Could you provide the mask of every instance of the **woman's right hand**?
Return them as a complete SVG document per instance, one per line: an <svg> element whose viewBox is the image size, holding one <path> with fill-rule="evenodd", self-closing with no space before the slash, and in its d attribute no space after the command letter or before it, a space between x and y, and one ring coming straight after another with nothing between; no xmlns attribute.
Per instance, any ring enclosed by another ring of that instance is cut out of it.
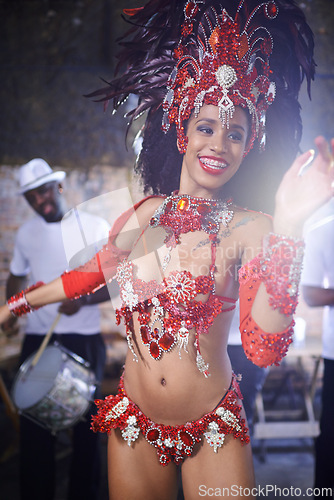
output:
<svg viewBox="0 0 334 500"><path fill-rule="evenodd" d="M276 194L276 207L274 217L274 231L281 234L285 234L293 236L301 236L304 222L310 216L322 205L328 201L334 194L334 138L328 143L324 137L319 136L315 140L315 144L319 153L315 155L311 154L311 150L299 156L294 162L290 169L285 174ZM306 166L311 160L311 162L305 169L305 162Z"/></svg>
<svg viewBox="0 0 334 500"><path fill-rule="evenodd" d="M11 316L11 317L0 325L3 333L8 337L14 336L15 335L19 333L19 326L17 322L18 318L12 315Z"/></svg>
<svg viewBox="0 0 334 500"><path fill-rule="evenodd" d="M4 305L0 307L0 325L2 325L7 322L12 318L12 316L6 303Z"/></svg>

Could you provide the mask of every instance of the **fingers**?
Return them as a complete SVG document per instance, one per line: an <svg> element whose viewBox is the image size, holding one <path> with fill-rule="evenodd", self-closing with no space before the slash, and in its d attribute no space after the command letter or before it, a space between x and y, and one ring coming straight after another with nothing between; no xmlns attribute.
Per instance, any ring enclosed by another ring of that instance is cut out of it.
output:
<svg viewBox="0 0 334 500"><path fill-rule="evenodd" d="M325 173L328 173L329 169L334 168L334 141L333 137L329 144L324 137L319 136L314 140L318 150L321 162L319 165L321 170Z"/></svg>
<svg viewBox="0 0 334 500"><path fill-rule="evenodd" d="M287 174L290 172L293 176L294 175L300 176L304 174L307 169L308 166L310 165L314 158L315 153L314 149L310 149L304 153L300 154L294 161Z"/></svg>
<svg viewBox="0 0 334 500"><path fill-rule="evenodd" d="M313 160L315 155L315 151L314 149L310 149L305 153L301 155L297 158L296 163L298 160L298 167L297 174L298 176L302 176L306 172L308 168L311 164Z"/></svg>
<svg viewBox="0 0 334 500"><path fill-rule="evenodd" d="M292 167L291 171L299 176L303 176L309 169L314 159L314 165L316 169L326 174L331 174L333 170L333 176L334 174L334 138L329 142L322 136L317 136L314 141L318 151L318 153L315 158L315 152L313 148L304 153L299 156L295 161Z"/></svg>
<svg viewBox="0 0 334 500"><path fill-rule="evenodd" d="M58 312L59 312L68 316L70 316L76 313L80 309L81 305L78 301L74 300L65 300L58 308Z"/></svg>
<svg viewBox="0 0 334 500"><path fill-rule="evenodd" d="M317 136L314 141L319 153L320 154L326 159L328 159L330 155L330 152L328 143L324 137L322 136Z"/></svg>

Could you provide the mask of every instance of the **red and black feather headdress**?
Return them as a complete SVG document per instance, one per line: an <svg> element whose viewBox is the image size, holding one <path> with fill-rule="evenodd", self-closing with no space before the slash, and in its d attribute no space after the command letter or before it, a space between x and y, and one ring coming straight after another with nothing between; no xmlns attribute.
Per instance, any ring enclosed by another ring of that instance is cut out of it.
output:
<svg viewBox="0 0 334 500"><path fill-rule="evenodd" d="M117 109L131 93L138 96L138 105L127 114L131 122L147 110L155 111L162 105L164 112L162 127L166 132L172 124L177 127L179 143L187 145L182 123L205 102L219 106L222 123L227 124L236 104L248 109L252 117L252 141L256 137L264 143L266 110L277 94L277 99L284 95L297 100L302 80L306 78L309 90L311 81L314 77L315 64L313 58L313 35L300 8L291 0L270 0L262 2L258 0L191 0L186 1L168 0L151 0L142 8L123 11L131 27L119 42L121 46L115 78L105 87L89 95L105 103L112 101L113 109Z"/></svg>

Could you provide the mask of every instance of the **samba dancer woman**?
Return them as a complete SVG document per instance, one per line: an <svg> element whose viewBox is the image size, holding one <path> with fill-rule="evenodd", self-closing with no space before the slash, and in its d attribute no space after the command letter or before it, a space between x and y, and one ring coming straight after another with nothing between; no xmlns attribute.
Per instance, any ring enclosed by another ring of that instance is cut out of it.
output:
<svg viewBox="0 0 334 500"><path fill-rule="evenodd" d="M125 321L129 348L118 394L98 402L99 412L93 423L94 430L109 432L108 459L110 499L171 499L177 496L177 465L181 465L184 495L186 499L201 497L209 487L221 491L227 487L237 497L255 485L249 441L241 396L225 349L235 301L240 295L240 326L245 353L256 365L265 366L280 362L290 345L304 242L299 239L304 219L332 196L334 140L328 145L324 138L316 138L317 154L310 168L303 168L314 157L311 151L301 154L284 176L276 195L276 206L273 219L259 213L249 212L220 197L223 190L228 194L228 182L238 170L254 141L264 145L266 112L271 102L291 114L292 140L298 144L299 120L298 92L304 75L310 81L314 72L312 35L301 11L289 0L263 2L249 0L239 3L195 0L186 2L151 1L144 7L126 12L130 17L132 42L124 45L120 59L128 61L124 73L96 94L118 106L130 92L137 94L140 100L131 118L148 109L141 153L137 167L142 173L145 187L163 195L146 198L118 220L110 234L108 245L90 262L50 283L12 298L0 310L0 320L4 321L11 313L19 315L49 303L90 293L115 278L118 282L122 303L117 312L118 321ZM238 281L235 271L241 265Z"/></svg>

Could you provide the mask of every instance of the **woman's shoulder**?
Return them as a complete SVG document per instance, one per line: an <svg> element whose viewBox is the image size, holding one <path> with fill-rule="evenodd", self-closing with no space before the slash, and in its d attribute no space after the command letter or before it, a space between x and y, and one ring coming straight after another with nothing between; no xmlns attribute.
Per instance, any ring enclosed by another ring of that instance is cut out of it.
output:
<svg viewBox="0 0 334 500"><path fill-rule="evenodd" d="M127 231L130 228L141 228L145 227L148 223L155 211L161 204L165 198L164 196L153 195L142 199L136 203L125 213L121 215L120 219L122 223L121 225L123 230Z"/></svg>
<svg viewBox="0 0 334 500"><path fill-rule="evenodd" d="M272 226L272 216L264 213L252 210L235 205L233 205L234 217L234 222L239 225L250 225L253 229L257 227L261 228L262 227L266 228Z"/></svg>
<svg viewBox="0 0 334 500"><path fill-rule="evenodd" d="M243 247L249 247L258 248L262 246L263 237L271 231L272 231L272 217L267 214L235 206L234 209L233 228L238 236L239 241Z"/></svg>
<svg viewBox="0 0 334 500"><path fill-rule="evenodd" d="M138 220L138 222L141 227L148 223L154 213L157 209L162 203L166 197L162 195L151 195L144 198L134 205L134 215Z"/></svg>
<svg viewBox="0 0 334 500"><path fill-rule="evenodd" d="M164 195L151 195L144 198L134 205L137 213L151 213L155 211L162 203L165 200L166 196Z"/></svg>
<svg viewBox="0 0 334 500"><path fill-rule="evenodd" d="M116 246L122 249L129 250L142 232L149 223L150 220L155 211L162 202L165 197L161 196L149 196L144 198L135 204L118 218L113 227L110 234L110 238L115 242Z"/></svg>

